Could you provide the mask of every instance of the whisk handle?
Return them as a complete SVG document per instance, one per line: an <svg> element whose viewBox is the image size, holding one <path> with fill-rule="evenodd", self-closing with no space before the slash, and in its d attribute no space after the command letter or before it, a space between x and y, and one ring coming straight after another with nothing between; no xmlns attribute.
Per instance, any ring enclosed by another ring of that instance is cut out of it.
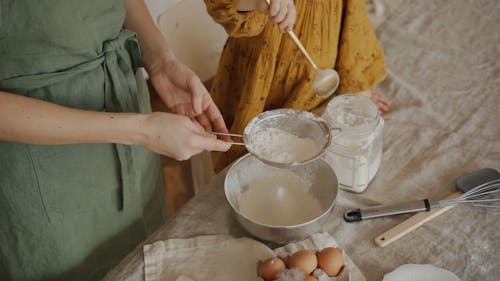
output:
<svg viewBox="0 0 500 281"><path fill-rule="evenodd" d="M399 239L405 235L411 232L419 227L424 224L430 221L451 209L456 205L450 205L452 206L441 207L437 207L431 206L431 211L427 212L421 212L414 215L397 225L377 236L374 240L375 244L380 247L384 247ZM450 195L445 199L451 199L455 198L459 196L464 193L458 191Z"/></svg>
<svg viewBox="0 0 500 281"><path fill-rule="evenodd" d="M363 220L376 218L395 215L414 213L426 211L430 211L431 207L431 202L427 199L416 201L395 204L383 205L371 207L363 209L353 209L345 211L344 216L344 220L347 222L354 222Z"/></svg>

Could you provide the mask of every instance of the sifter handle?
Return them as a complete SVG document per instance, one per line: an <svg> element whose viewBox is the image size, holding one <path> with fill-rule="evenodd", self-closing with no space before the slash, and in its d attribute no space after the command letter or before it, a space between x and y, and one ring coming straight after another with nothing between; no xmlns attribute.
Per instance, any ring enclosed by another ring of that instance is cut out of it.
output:
<svg viewBox="0 0 500 281"><path fill-rule="evenodd" d="M236 137L243 138L243 135L237 134L224 133L214 132L209 132L209 134L224 136ZM240 145L245 146L245 144L241 142L228 142L234 145Z"/></svg>

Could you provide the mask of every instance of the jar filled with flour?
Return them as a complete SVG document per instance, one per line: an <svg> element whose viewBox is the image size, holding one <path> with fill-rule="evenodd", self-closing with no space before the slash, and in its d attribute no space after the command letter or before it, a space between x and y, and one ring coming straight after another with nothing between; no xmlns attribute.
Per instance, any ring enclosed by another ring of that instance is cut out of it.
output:
<svg viewBox="0 0 500 281"><path fill-rule="evenodd" d="M382 157L383 139L383 130L384 122L376 105L367 96L361 95L344 94L335 97L330 101L322 116L331 127L337 127L342 129L342 134L332 140L331 144L326 151L324 156L326 161L331 165L337 176L341 188L345 190L356 192L360 192L364 191L379 169Z"/></svg>

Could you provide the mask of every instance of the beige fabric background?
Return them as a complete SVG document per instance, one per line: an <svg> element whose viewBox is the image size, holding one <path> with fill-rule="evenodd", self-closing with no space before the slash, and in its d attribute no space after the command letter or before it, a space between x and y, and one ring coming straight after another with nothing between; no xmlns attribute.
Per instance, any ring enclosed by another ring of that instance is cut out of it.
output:
<svg viewBox="0 0 500 281"><path fill-rule="evenodd" d="M404 220L406 216L379 219L352 224L345 223L341 218L343 211L349 208L422 198L441 199L454 191L456 178L474 170L486 167L500 169L500 1L493 0L391 1L379 1L392 5L377 27L378 36L385 50L389 73L388 78L379 86L393 101L393 111L385 116L384 151L381 168L367 190L361 194L342 192L330 223L325 227L369 280L381 280L384 274L405 263L430 263L453 272L463 280L487 280L496 281L500 279L500 214L468 206L459 206L402 238L385 248L377 248L373 242L374 237ZM237 224L224 197L223 188L224 172L203 191L194 198L166 225L148 239L147 243L170 238L187 238L205 234L229 234L237 236L248 236ZM141 244L109 274L104 280L143 280L145 271Z"/></svg>

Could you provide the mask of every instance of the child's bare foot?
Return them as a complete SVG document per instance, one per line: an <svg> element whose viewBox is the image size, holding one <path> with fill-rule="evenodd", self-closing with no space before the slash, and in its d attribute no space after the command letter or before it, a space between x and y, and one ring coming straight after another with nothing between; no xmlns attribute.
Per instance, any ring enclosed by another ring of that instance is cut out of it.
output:
<svg viewBox="0 0 500 281"><path fill-rule="evenodd" d="M391 103L383 93L375 90L371 89L360 93L371 98L374 103L375 101L375 103L381 112L385 113L390 111L390 105Z"/></svg>

